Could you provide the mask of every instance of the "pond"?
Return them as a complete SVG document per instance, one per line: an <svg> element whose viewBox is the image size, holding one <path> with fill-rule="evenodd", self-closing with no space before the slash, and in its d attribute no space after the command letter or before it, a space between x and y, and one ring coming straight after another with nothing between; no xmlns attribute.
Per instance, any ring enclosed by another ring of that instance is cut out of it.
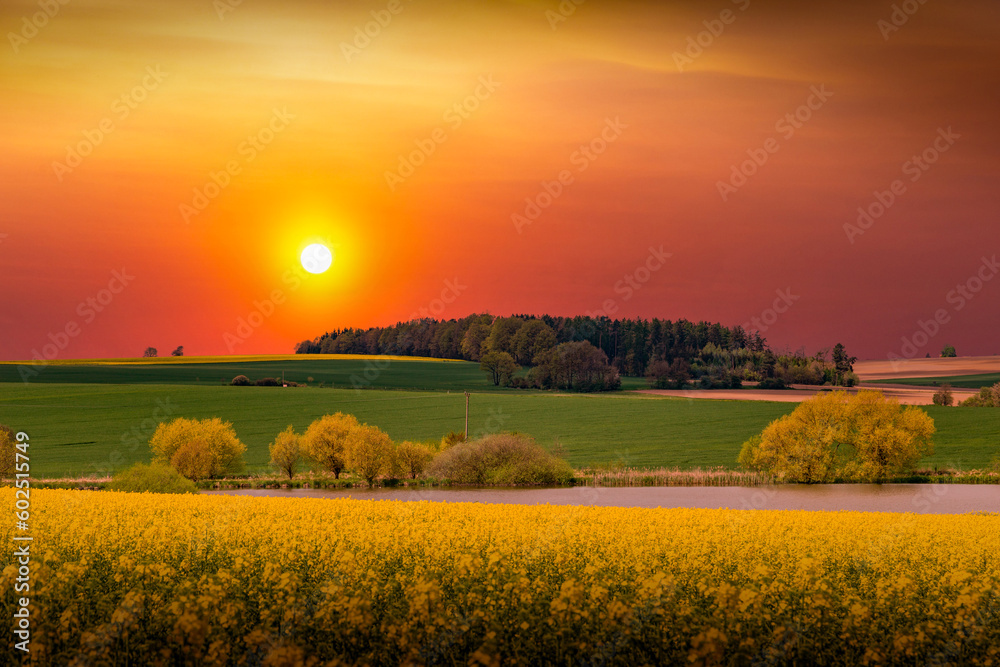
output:
<svg viewBox="0 0 1000 667"><path fill-rule="evenodd" d="M518 489L476 488L375 489L318 489L202 491L207 494L304 498L349 498L369 500L384 500L599 506L657 508L684 508L899 512L938 514L956 514L972 512L1000 512L1000 485L920 484L873 485L869 484L845 484L841 485L786 485L759 487L590 487Z"/></svg>

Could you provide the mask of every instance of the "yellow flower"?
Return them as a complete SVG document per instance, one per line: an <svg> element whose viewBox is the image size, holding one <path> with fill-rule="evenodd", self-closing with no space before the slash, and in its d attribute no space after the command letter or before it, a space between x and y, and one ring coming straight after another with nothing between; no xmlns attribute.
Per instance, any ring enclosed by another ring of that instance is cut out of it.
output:
<svg viewBox="0 0 1000 667"><path fill-rule="evenodd" d="M33 529L42 557L32 561L31 619L33 659L42 664L310 664L407 664L592 663L717 664L821 662L848 664L922 661L925 656L944 655L960 636L963 661L995 665L1000 635L993 613L1000 584L1000 515L955 516L459 504L208 496L170 496L40 490L32 494ZM0 572L3 590L13 590L19 573L8 525ZM13 489L0 489L0 500L13 504Z"/></svg>

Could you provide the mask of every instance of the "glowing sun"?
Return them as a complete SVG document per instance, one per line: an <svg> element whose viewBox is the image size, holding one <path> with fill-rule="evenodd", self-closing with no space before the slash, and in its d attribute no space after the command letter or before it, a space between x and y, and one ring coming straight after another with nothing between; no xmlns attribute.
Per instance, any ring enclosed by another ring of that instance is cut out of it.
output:
<svg viewBox="0 0 1000 667"><path fill-rule="evenodd" d="M308 246L302 251L300 258L302 266L307 272L314 274L320 274L325 272L331 267L333 260L333 255L330 249L326 245L316 243Z"/></svg>

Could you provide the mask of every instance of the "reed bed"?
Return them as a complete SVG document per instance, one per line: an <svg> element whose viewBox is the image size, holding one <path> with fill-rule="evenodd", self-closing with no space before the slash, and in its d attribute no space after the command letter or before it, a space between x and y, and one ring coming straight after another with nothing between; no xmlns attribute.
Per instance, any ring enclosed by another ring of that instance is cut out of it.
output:
<svg viewBox="0 0 1000 667"><path fill-rule="evenodd" d="M763 473L751 471L738 471L722 469L696 470L684 470L664 468L652 469L625 468L612 470L580 470L576 479L578 484L606 487L697 486L740 486L751 487L768 485L775 482L773 476Z"/></svg>

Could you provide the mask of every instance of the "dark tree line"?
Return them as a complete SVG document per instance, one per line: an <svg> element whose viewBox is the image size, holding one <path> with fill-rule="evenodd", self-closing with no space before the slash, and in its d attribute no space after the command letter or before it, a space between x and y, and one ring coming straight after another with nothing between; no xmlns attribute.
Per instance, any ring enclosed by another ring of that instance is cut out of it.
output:
<svg viewBox="0 0 1000 667"><path fill-rule="evenodd" d="M299 344L295 353L419 356L480 361L494 383L503 385L614 389L619 385L617 376L648 377L652 387L679 388L693 383L702 388L739 388L744 381L759 381L763 387L779 388L791 384L854 384L853 359L839 342L832 352L824 350L809 358L803 352L776 354L758 332L703 321L626 319L518 315L507 317L478 314L442 322L430 318L365 329L339 329ZM517 377L516 367L533 367L528 379Z"/></svg>
<svg viewBox="0 0 1000 667"><path fill-rule="evenodd" d="M652 360L694 359L709 343L724 350L745 350L762 353L768 349L765 339L740 327L727 327L718 323L662 320L593 318L584 316L573 317L531 316L494 317L489 315L471 315L462 319L442 321L426 319L398 323L393 326L334 330L297 346L296 353L349 354L376 354L446 358L479 361L484 353L491 350L509 352L520 365L531 365L535 356L562 343L585 341L604 352L621 374L629 376L643 376Z"/></svg>

